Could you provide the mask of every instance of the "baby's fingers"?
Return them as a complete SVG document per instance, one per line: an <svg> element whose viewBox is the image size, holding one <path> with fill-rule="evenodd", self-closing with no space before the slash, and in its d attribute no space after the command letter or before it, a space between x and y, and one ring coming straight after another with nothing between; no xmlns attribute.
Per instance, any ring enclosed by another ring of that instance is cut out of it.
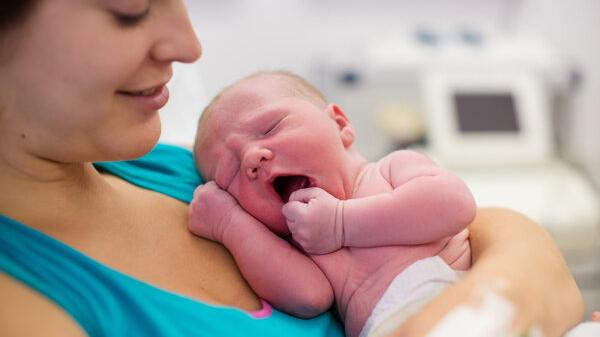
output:
<svg viewBox="0 0 600 337"><path fill-rule="evenodd" d="M325 193L326 193L323 189L316 187L311 187L309 188L301 189L297 190L290 195L289 200L290 201L299 201L304 203L308 203L310 200L315 198Z"/></svg>
<svg viewBox="0 0 600 337"><path fill-rule="evenodd" d="M197 199L200 193L202 193L205 189L205 185L203 184L200 185L195 188L193 195L193 199Z"/></svg>
<svg viewBox="0 0 600 337"><path fill-rule="evenodd" d="M282 212L284 216L288 221L292 220L292 221L297 219L303 216L306 212L307 204L299 201L289 201L289 202L285 204L282 208Z"/></svg>
<svg viewBox="0 0 600 337"><path fill-rule="evenodd" d="M195 203L198 199L203 198L209 194L214 193L213 191L217 190L219 188L218 187L214 182L210 181L208 182L200 185L195 188L193 195L193 199Z"/></svg>

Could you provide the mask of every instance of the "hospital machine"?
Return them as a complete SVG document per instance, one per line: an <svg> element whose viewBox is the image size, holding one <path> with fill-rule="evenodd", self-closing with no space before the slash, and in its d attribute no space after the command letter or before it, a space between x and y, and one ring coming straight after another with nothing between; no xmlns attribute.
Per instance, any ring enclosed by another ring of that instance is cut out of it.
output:
<svg viewBox="0 0 600 337"><path fill-rule="evenodd" d="M484 71L451 73L436 71L423 75L422 82L425 100L427 125L430 142L428 150L433 157L459 174L471 188L480 206L504 206L520 211L541 224L551 235L565 256L574 275L586 298L588 311L600 308L600 198L591 183L581 171L557 156L548 97L539 78L529 71L512 72L506 69L495 69Z"/></svg>
<svg viewBox="0 0 600 337"><path fill-rule="evenodd" d="M551 235L563 253L585 297L587 313L600 308L600 196L584 172L564 159L559 150L561 116L557 114L554 103L557 97L566 97L578 79L577 72L551 48L540 40L511 37L484 37L470 31L459 31L444 44L431 32L418 31L414 34L371 42L365 54L353 60L331 60L320 67L321 73L316 77L329 99L343 106L357 130L357 147L373 159L391 150L406 146L425 151L441 165L454 171L469 185L479 206L495 206L506 207L522 212L543 226Z"/></svg>

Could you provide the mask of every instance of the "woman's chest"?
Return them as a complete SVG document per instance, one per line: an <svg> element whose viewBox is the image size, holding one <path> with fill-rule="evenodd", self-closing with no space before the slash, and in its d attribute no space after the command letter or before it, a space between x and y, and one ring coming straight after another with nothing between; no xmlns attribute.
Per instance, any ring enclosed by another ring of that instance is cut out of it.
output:
<svg viewBox="0 0 600 337"><path fill-rule="evenodd" d="M137 188L125 187L112 204L89 205L89 207L68 211L56 221L61 226L50 226L42 230L95 260L113 269L160 288L210 303L239 307L243 309L252 310L260 308L260 303L239 272L233 259L226 249L221 245L195 236L187 230L187 204L160 194Z"/></svg>
<svg viewBox="0 0 600 337"><path fill-rule="evenodd" d="M260 303L239 272L233 258L222 245L195 236L187 230L187 205L171 200L160 202L154 202L138 209L130 209L128 221L122 225L130 230L116 231L104 244L99 244L92 254L97 256L106 264L124 273L161 288L211 303L238 307L249 310L260 309Z"/></svg>

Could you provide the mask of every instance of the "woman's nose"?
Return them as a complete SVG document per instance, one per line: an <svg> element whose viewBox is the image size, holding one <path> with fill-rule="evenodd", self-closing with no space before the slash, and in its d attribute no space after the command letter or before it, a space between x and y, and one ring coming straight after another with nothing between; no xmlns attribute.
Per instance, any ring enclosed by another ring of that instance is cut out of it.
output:
<svg viewBox="0 0 600 337"><path fill-rule="evenodd" d="M167 9L170 13L163 13L164 22L157 26L157 40L152 49L151 54L153 59L162 62L173 62L192 63L200 57L202 52L200 43L194 31L190 21L183 1L176 1L171 7Z"/></svg>
<svg viewBox="0 0 600 337"><path fill-rule="evenodd" d="M263 148L256 146L252 146L247 149L244 154L243 161L243 169L248 178L252 179L256 179L258 176L259 170L269 161L273 158L273 153L269 149Z"/></svg>

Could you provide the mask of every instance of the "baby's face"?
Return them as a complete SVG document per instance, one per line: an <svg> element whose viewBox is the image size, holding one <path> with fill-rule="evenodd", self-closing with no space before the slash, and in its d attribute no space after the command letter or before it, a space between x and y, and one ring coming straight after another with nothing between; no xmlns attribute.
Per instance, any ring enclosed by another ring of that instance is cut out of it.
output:
<svg viewBox="0 0 600 337"><path fill-rule="evenodd" d="M281 97L272 82L253 80L249 83L242 83L227 91L216 104L203 129L205 139L196 153L204 179L215 181L220 187L234 196L243 208L278 234L285 235L288 231L281 209L293 191L309 187L319 187L340 199L346 199L345 192L348 188L344 172L347 153L347 147L340 137L340 129L331 106L322 109L300 97Z"/></svg>

